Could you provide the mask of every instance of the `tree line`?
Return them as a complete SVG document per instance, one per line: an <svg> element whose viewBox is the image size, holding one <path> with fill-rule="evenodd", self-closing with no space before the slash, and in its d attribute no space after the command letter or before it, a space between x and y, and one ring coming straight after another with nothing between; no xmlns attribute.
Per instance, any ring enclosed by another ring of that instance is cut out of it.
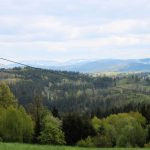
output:
<svg viewBox="0 0 150 150"><path fill-rule="evenodd" d="M11 91L8 85L3 82L0 82L0 138L1 142L10 142L33 143L40 144L63 145L68 145L88 147L148 147L150 140L150 125L146 118L140 113L136 111L135 112L121 113L112 114L106 117L101 118L95 115L89 117L88 115L75 112L73 113L69 112L60 116L58 109L54 107L51 111L44 106L42 100L42 96L38 94L35 95L32 101L28 106L28 109L26 109L20 104Z"/></svg>

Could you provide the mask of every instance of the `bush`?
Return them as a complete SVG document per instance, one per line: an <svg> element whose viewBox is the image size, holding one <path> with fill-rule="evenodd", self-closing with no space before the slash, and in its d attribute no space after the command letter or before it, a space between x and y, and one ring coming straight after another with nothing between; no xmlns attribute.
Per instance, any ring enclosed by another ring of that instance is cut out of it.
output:
<svg viewBox="0 0 150 150"><path fill-rule="evenodd" d="M146 148L150 148L150 143L148 143L143 146Z"/></svg>
<svg viewBox="0 0 150 150"><path fill-rule="evenodd" d="M136 147L138 146L143 147L145 142L146 142L146 138L148 129L147 130L144 128L146 125L146 120L140 113L136 112L132 112L130 113L126 113L111 115L105 119L101 120L95 117L92 120L92 124L96 132L97 132L97 136L93 137L93 140L92 140L95 146L100 147L115 147L113 146L122 147Z"/></svg>
<svg viewBox="0 0 150 150"><path fill-rule="evenodd" d="M41 144L46 144L61 145L65 144L65 139L63 131L61 129L61 121L59 119L55 118L50 114L48 114L44 117L43 122L43 128L40 134L42 134L39 137L39 142L40 140Z"/></svg>
<svg viewBox="0 0 150 150"><path fill-rule="evenodd" d="M143 147L145 142L146 142L146 133L144 129L137 123L135 122L133 126L133 124L131 125L126 125L122 130L119 137L118 136L117 142L117 146L120 147L134 147L138 146Z"/></svg>
<svg viewBox="0 0 150 150"><path fill-rule="evenodd" d="M81 141L77 142L77 146L84 147L95 147L96 146L93 140L93 138L89 136L90 137L88 137L84 140L79 140Z"/></svg>
<svg viewBox="0 0 150 150"><path fill-rule="evenodd" d="M77 144L77 146L86 147L112 147L112 142L111 142L109 137L104 135L100 136L90 137L91 136L88 137L84 140L80 140Z"/></svg>

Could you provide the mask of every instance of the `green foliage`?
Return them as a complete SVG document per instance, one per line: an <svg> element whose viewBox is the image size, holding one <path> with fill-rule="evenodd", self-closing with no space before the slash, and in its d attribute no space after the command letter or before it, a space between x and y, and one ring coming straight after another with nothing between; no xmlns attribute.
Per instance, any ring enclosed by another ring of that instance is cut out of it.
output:
<svg viewBox="0 0 150 150"><path fill-rule="evenodd" d="M47 111L44 107L42 103L42 99L41 96L35 96L31 104L29 104L28 109L28 111L32 117L33 120L35 124L34 129L33 142L35 143L39 143L39 141L38 137L40 136L40 132L42 131L42 122L43 118L45 115L46 113L47 115Z"/></svg>
<svg viewBox="0 0 150 150"><path fill-rule="evenodd" d="M65 144L65 139L64 134L61 129L61 122L58 118L54 118L50 113L46 115L43 119L43 128L41 132L41 135L39 137L40 142L43 144L61 145Z"/></svg>
<svg viewBox="0 0 150 150"><path fill-rule="evenodd" d="M0 133L1 141L10 142L30 142L32 138L33 130L33 123L31 117L28 115L27 114L24 108L20 106L19 108L17 105L17 101L14 96L11 92L8 86L4 83L0 83Z"/></svg>
<svg viewBox="0 0 150 150"><path fill-rule="evenodd" d="M99 93L101 90L99 89L106 89L109 87L113 87L115 84L115 80L109 77L93 77L91 76L78 73L70 72L66 72L47 70L38 69L24 68L15 68L11 70L3 70L4 72L8 74L8 78L17 82L9 83L9 85L12 91L22 105L27 107L28 104L30 104L32 99L33 101L34 95L33 91L37 91L37 93L42 93L44 99L43 103L47 106L52 110L55 107L60 112L83 112L87 111L90 112L93 108L95 104L91 104L91 99L95 98L93 102L98 103L96 102L103 98L103 96L99 98Z"/></svg>
<svg viewBox="0 0 150 150"><path fill-rule="evenodd" d="M146 117L141 116L143 115L138 112L130 112L129 115L135 119L136 119L137 122L144 127L145 126L147 122L145 118Z"/></svg>
<svg viewBox="0 0 150 150"><path fill-rule="evenodd" d="M143 127L139 126L135 121L135 124L129 125L127 125L122 129L120 134L118 138L117 139L117 146L120 147L135 147L139 146L143 147L146 140L146 138L145 131L141 128Z"/></svg>
<svg viewBox="0 0 150 150"><path fill-rule="evenodd" d="M85 140L81 140L77 142L77 146L84 147L95 147L95 145L94 141L92 137L88 136Z"/></svg>
<svg viewBox="0 0 150 150"><path fill-rule="evenodd" d="M1 82L0 83L0 107L2 107L6 108L12 105L16 105L16 101L17 102L14 96L11 92L9 88L5 83Z"/></svg>
<svg viewBox="0 0 150 150"><path fill-rule="evenodd" d="M101 118L109 116L111 114L134 111L138 111L143 114L150 123L150 94L149 96L150 88L149 89L150 81L149 83L150 73L125 74L121 74L109 76L105 75L99 76L95 76L84 74L77 73L73 72L67 72L47 70L40 69L24 68L16 68L12 69L6 69L0 70L5 73L0 73L1 79L9 83L9 86L14 94L22 105L27 108L29 103L34 99L35 95L33 91L37 91L37 93L41 93L44 98L43 105L48 107L52 112L54 107L61 114L59 115L70 112L76 112L90 116L96 116ZM56 111L53 112L55 116L58 115ZM10 80L13 82L8 82L8 80Z"/></svg>
<svg viewBox="0 0 150 150"><path fill-rule="evenodd" d="M103 75L101 76L95 76L84 74L77 73L73 72L67 72L47 70L40 69L24 68L16 68L12 69L6 69L0 70L5 73L0 73L0 78L2 75L2 79L6 81L10 80L13 82L9 82L9 86L14 94L18 99L20 104L28 108L28 104L33 100L35 95L33 91L37 91L37 93L41 93L44 98L43 104L47 106L49 109L53 110L54 106L60 113L76 112L90 116L96 116L101 118L109 116L110 114L126 112L135 111L139 111L145 116L148 121L150 121L150 98L149 94L150 90L149 86L150 84L149 76L150 77L149 73L125 74L120 74L112 76Z"/></svg>
<svg viewBox="0 0 150 150"><path fill-rule="evenodd" d="M146 138L146 131L142 128L142 124L143 126L145 122L145 118L143 117L138 113L128 113L130 114L122 113L124 114L112 115L106 118L105 122L108 124L109 124L115 129L115 133L116 133L114 137L116 141L116 145L120 147L120 146L123 147L127 146L128 147L143 146L145 142Z"/></svg>
<svg viewBox="0 0 150 150"><path fill-rule="evenodd" d="M122 147L136 147L138 146L143 147L146 141L147 131L148 130L144 129L146 121L144 117L140 114L137 112L133 113L133 112L129 113L124 113L115 115L111 115L105 119L101 120L96 117L95 116L92 120L92 124L97 134L97 135L92 137L88 137L87 139L79 141L78 144L78 145L83 146L94 146L92 145L99 147L115 147L113 146ZM89 141L89 145L88 143Z"/></svg>
<svg viewBox="0 0 150 150"><path fill-rule="evenodd" d="M21 116L21 117L23 124L22 135L23 133L23 142L31 142L33 136L34 130L34 122L32 120L31 116L27 114L24 108L20 106L19 109Z"/></svg>
<svg viewBox="0 0 150 150"><path fill-rule="evenodd" d="M10 84L9 85L10 89L8 87L5 83L0 83L0 141L20 141L27 142L31 139L33 131L33 123L29 115L28 116L23 108L17 106L16 99L10 91L11 89L14 94L19 100L19 104L23 105L31 115L34 122L34 143L51 144L64 144L66 139L67 145L75 145L86 146L93 147L91 146L104 147L131 147L144 146L144 143L149 143L150 139L150 128L148 124L150 123L150 73L127 74L111 76L112 77L102 76L94 76L71 72L65 72L37 69L25 68L16 68L12 69L3 69L4 73L2 76L0 72L0 78ZM63 133L61 127L61 121L55 118L56 117L62 118ZM45 107L46 105L55 117L53 117ZM36 96L40 94L42 96ZM71 115L70 112L74 112Z"/></svg>
<svg viewBox="0 0 150 150"><path fill-rule="evenodd" d="M63 130L65 134L66 141L68 145L73 145L75 144L82 139L84 139L91 135L95 135L95 131L91 124L91 122L86 117L82 116L78 115L80 114L73 113L73 114L66 115L63 120Z"/></svg>
<svg viewBox="0 0 150 150"><path fill-rule="evenodd" d="M102 120L101 120L95 116L94 115L94 119L93 117L91 121L93 128L94 128L96 132L98 132L102 123Z"/></svg>
<svg viewBox="0 0 150 150"><path fill-rule="evenodd" d="M33 131L33 123L30 116L27 115L25 111L22 107L20 108L15 108L12 106L11 106L7 108L8 109L2 108L0 110L0 137L4 140L2 141L11 142L30 142L32 137Z"/></svg>

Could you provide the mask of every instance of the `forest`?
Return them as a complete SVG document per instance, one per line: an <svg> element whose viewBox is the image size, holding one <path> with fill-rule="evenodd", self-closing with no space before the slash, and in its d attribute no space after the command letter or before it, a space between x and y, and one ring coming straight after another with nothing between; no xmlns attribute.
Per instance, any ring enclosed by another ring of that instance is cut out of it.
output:
<svg viewBox="0 0 150 150"><path fill-rule="evenodd" d="M29 143L47 145L66 145L84 147L150 147L150 73L136 73L98 74L83 74L76 72L56 71L25 67L26 68L0 69L0 142L6 142Z"/></svg>

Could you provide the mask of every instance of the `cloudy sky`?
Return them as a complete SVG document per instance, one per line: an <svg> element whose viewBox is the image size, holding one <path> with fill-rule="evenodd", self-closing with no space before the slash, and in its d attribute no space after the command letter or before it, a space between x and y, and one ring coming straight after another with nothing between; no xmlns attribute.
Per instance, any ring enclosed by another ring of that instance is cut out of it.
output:
<svg viewBox="0 0 150 150"><path fill-rule="evenodd" d="M14 60L57 60L61 61L73 59L91 59L114 58L119 58L123 59L132 58L141 58L150 57L150 0L0 0L0 56L6 58Z"/></svg>

